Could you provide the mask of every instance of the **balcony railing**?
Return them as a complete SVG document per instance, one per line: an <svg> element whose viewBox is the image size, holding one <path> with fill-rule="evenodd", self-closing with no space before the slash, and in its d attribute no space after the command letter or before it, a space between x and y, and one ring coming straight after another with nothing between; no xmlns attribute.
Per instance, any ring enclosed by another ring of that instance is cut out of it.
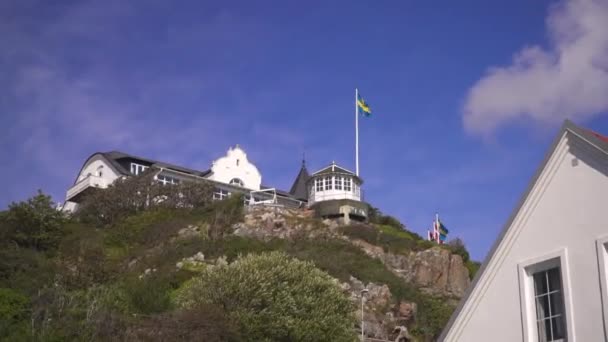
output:
<svg viewBox="0 0 608 342"><path fill-rule="evenodd" d="M97 176L89 175L83 179L78 182L72 187L67 191L66 200L68 201L72 201L79 195L89 188L102 188L102 189L107 187L106 181L102 178Z"/></svg>

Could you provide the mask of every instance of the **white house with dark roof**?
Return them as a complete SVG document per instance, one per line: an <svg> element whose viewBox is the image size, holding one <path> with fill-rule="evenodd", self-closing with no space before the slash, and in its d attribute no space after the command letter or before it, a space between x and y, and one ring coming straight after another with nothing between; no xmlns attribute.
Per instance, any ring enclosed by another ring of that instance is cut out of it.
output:
<svg viewBox="0 0 608 342"><path fill-rule="evenodd" d="M591 342L608 340L608 210L606 198L608 194L608 138L567 121L563 126L516 208L507 222L472 283L438 340L476 342L548 341Z"/></svg>
<svg viewBox="0 0 608 342"><path fill-rule="evenodd" d="M360 188L362 180L351 172L334 164L315 173L311 176L308 172L304 160L298 174L289 192L263 185L261 172L248 158L244 150L237 145L229 149L225 155L212 162L210 170L200 171L115 151L94 153L85 162L72 186L67 191L63 210L74 211L87 193L106 188L118 178L136 176L150 168L156 169L155 179L166 185L189 181L202 181L211 182L214 186L213 198L221 200L233 193L242 193L247 204L254 205L260 204L293 207L313 207L322 217L364 220L367 213L367 204L362 202ZM317 192L315 185L324 181L322 188Z"/></svg>

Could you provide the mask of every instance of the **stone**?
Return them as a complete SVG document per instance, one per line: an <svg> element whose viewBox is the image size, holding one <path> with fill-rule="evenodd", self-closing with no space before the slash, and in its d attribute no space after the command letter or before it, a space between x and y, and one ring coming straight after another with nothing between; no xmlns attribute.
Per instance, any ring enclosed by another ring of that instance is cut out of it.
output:
<svg viewBox="0 0 608 342"><path fill-rule="evenodd" d="M398 304L397 309L397 318L399 321L408 322L414 319L417 313L417 304L413 302L409 302L403 301Z"/></svg>

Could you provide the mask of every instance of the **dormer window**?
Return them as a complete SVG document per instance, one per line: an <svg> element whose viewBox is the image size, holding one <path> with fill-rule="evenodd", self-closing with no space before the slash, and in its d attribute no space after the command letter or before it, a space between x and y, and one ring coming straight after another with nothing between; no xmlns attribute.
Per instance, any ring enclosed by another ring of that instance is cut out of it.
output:
<svg viewBox="0 0 608 342"><path fill-rule="evenodd" d="M150 167L139 164L135 163L131 163L130 168L130 172L135 175L138 175L142 173L147 169Z"/></svg>
<svg viewBox="0 0 608 342"><path fill-rule="evenodd" d="M229 184L234 185L241 187L244 187L244 183L241 179L237 178L232 178L234 179L230 180ZM238 163L238 160L237 161Z"/></svg>

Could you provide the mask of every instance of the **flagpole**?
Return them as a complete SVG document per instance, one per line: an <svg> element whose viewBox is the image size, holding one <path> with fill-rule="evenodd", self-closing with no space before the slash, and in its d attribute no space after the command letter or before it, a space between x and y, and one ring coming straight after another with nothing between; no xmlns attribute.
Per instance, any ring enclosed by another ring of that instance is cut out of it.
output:
<svg viewBox="0 0 608 342"><path fill-rule="evenodd" d="M355 137L356 143L355 141L356 165L356 175L359 176L359 142L358 121L359 114L358 107L358 90L356 87L355 92L355 127L356 133Z"/></svg>

